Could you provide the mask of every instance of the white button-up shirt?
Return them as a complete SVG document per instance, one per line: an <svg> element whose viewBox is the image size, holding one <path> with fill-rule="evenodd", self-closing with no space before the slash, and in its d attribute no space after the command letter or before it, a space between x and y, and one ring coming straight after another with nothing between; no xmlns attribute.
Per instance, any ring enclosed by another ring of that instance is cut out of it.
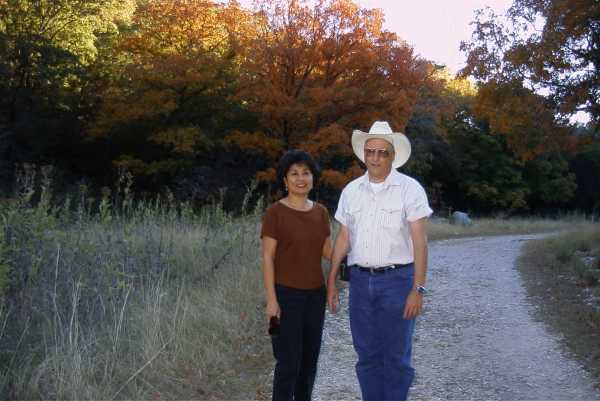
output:
<svg viewBox="0 0 600 401"><path fill-rule="evenodd" d="M372 190L367 173L349 183L342 192L335 215L335 219L348 228L350 235L350 251L348 255L348 265L356 264L369 267L379 267L394 264L405 264L414 262L413 244L410 235L410 228L408 223L431 215L432 211L428 203L426 194L422 186L415 179L393 170L384 181L382 190L376 192Z"/></svg>

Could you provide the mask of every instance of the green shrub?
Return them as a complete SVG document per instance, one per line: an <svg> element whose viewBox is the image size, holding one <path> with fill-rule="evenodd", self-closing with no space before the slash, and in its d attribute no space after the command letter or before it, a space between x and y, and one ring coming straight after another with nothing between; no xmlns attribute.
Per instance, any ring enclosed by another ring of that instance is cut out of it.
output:
<svg viewBox="0 0 600 401"><path fill-rule="evenodd" d="M565 264L570 262L573 255L573 251L570 248L563 245L558 245L557 249L555 251L555 256L558 262Z"/></svg>
<svg viewBox="0 0 600 401"><path fill-rule="evenodd" d="M598 285L598 273L594 271L586 264L580 260L576 260L572 262L572 267L579 282L583 285L588 287Z"/></svg>

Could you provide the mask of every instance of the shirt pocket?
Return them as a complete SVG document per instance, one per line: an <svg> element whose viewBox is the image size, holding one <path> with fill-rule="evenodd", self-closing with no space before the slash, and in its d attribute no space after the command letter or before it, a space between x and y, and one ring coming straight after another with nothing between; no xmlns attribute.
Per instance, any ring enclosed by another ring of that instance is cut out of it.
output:
<svg viewBox="0 0 600 401"><path fill-rule="evenodd" d="M386 207L382 208L382 226L387 229L395 231L403 227L405 223L404 214L404 209L401 207L393 206L391 207Z"/></svg>
<svg viewBox="0 0 600 401"><path fill-rule="evenodd" d="M346 213L346 218L348 222L348 225L350 229L356 229L356 228L362 219L363 209L360 205L353 205L348 208L348 210Z"/></svg>

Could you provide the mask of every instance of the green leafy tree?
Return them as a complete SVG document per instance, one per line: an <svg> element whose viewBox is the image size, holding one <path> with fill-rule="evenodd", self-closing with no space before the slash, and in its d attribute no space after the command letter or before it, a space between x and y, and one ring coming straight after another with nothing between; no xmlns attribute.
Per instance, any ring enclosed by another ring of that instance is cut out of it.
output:
<svg viewBox="0 0 600 401"><path fill-rule="evenodd" d="M11 176L13 164L27 162L68 164L71 156L69 149L76 148L80 140L81 101L87 81L88 68L96 56L96 40L99 35L116 29L115 20L125 16L128 2L113 0L4 0L0 6L0 70L3 78L0 82L0 136L7 142L1 151L4 166L0 168L5 176Z"/></svg>
<svg viewBox="0 0 600 401"><path fill-rule="evenodd" d="M6 0L0 9L0 36L1 66L5 79L2 80L4 121L10 123L15 123L19 118L19 114L33 110L34 106L41 103L58 109L72 106L62 102L65 96L78 93L82 86L82 68L92 63L97 53L95 43L99 34L116 29L114 20L125 13L127 3L114 0L50 0L44 1L22 0Z"/></svg>
<svg viewBox="0 0 600 401"><path fill-rule="evenodd" d="M553 210L558 207L564 207L572 201L577 186L574 173L570 171L567 160L559 153L546 154L528 162L524 165L524 178L527 183L529 190L528 203L531 209L541 211Z"/></svg>
<svg viewBox="0 0 600 401"><path fill-rule="evenodd" d="M548 212L565 207L572 201L575 188L575 175L569 171L564 152L569 148L561 148L558 144L568 144L567 128L558 126L545 106L542 98L525 90L518 96L514 96L513 89L507 86L493 88L489 84L478 89L466 79L453 77L441 68L435 75L435 79L423 88L407 129L413 148L413 155L405 168L412 174L421 178L429 192L430 199L436 210L445 211L459 208L479 213L502 211L510 213L527 211ZM498 103L497 109L491 106Z"/></svg>
<svg viewBox="0 0 600 401"><path fill-rule="evenodd" d="M574 206L581 210L591 213L597 216L600 215L600 141L596 140L586 145L571 158L569 162L570 169L575 174L577 186L574 199Z"/></svg>
<svg viewBox="0 0 600 401"><path fill-rule="evenodd" d="M529 190L524 180L519 161L507 146L505 137L491 134L487 122L478 119L467 109L458 109L453 118L447 122L448 138L450 146L447 153L436 160L433 173L443 186L446 205L453 210L464 210L479 213L487 213L501 211L507 213L516 213L528 210L527 197Z"/></svg>

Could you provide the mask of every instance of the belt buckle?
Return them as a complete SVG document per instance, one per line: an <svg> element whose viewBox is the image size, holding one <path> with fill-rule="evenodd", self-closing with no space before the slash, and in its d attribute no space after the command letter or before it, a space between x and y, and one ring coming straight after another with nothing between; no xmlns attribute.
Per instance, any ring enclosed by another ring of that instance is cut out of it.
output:
<svg viewBox="0 0 600 401"><path fill-rule="evenodd" d="M374 267L370 268L370 270L371 274L375 274L384 273L389 270L392 270L394 267L394 265L390 265L388 266L378 267Z"/></svg>
<svg viewBox="0 0 600 401"><path fill-rule="evenodd" d="M384 272L396 269L396 265L392 264L391 265L385 266L380 268L380 271L383 272Z"/></svg>
<svg viewBox="0 0 600 401"><path fill-rule="evenodd" d="M369 273L373 275L374 274L383 273L389 270L393 270L397 268L397 266L393 264L391 265L380 267L376 267L358 266L363 270L368 271Z"/></svg>
<svg viewBox="0 0 600 401"><path fill-rule="evenodd" d="M375 267L363 266L359 266L359 269L367 272L372 275L376 273L377 273L377 269Z"/></svg>

